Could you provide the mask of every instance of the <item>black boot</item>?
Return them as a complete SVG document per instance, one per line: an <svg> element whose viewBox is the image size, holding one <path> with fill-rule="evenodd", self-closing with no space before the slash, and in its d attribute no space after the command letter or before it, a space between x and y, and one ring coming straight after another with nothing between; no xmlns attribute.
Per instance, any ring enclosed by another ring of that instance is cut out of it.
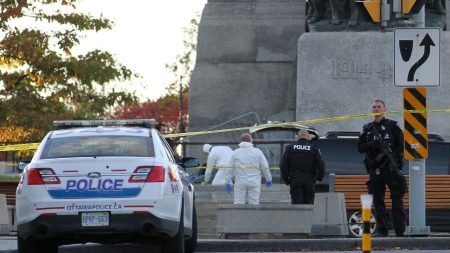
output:
<svg viewBox="0 0 450 253"><path fill-rule="evenodd" d="M383 228L384 229L378 229L376 235L378 237L387 237L388 235L388 230Z"/></svg>

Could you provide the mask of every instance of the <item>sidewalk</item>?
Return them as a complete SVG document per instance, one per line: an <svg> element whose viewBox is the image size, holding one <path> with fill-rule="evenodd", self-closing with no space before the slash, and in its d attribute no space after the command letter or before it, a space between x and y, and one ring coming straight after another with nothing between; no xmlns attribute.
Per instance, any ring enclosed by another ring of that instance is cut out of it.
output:
<svg viewBox="0 0 450 253"><path fill-rule="evenodd" d="M303 239L253 240L199 240L198 245L197 252L231 252L254 251L344 251L361 250L361 239L351 238L325 238L321 239ZM398 238L393 237L389 238L374 238L372 241L372 250L397 250L404 249L427 250L441 250L450 248L450 237L410 237ZM63 246L59 251L63 253L82 252L86 253L91 252L101 253L126 252L131 252L136 253L147 252L155 246L127 245L109 245L87 244L85 245L77 245ZM16 237L0 237L0 253L12 252L16 252Z"/></svg>

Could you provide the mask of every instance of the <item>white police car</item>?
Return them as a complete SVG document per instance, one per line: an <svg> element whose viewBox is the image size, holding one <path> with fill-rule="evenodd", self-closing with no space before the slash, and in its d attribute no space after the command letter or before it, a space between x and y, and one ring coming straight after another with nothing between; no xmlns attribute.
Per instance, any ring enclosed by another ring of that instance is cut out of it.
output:
<svg viewBox="0 0 450 253"><path fill-rule="evenodd" d="M64 129L49 132L43 140L30 163L23 172L17 191L18 252L57 252L59 245L90 242L103 243L107 244L129 242L145 243L150 242L161 243L162 252L193 252L196 246L197 236L196 213L194 203L194 189L183 167L199 166L196 158L183 158L180 166L175 159L171 148L166 141L153 126L155 120L120 120L116 121L55 121L54 126Z"/></svg>

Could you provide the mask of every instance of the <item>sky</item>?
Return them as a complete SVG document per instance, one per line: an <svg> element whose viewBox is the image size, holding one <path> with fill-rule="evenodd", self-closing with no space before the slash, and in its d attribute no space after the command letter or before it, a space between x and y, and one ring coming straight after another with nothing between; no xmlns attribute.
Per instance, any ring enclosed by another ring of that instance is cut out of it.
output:
<svg viewBox="0 0 450 253"><path fill-rule="evenodd" d="M114 26L112 30L88 33L74 52L82 52L93 49L105 50L115 55L117 60L142 77L125 83L119 83L114 85L129 91L135 91L141 101L158 98L163 94L166 86L173 81L173 74L165 68L165 64L169 64L175 61L176 56L183 53L183 27L189 26L190 20L203 10L206 0L84 0L77 6L77 11L98 15L102 14L114 22Z"/></svg>

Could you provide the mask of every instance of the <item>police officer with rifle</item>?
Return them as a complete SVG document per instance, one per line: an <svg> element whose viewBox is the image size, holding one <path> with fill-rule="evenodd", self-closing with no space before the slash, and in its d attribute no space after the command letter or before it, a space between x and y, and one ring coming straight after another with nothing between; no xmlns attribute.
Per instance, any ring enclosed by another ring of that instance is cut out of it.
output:
<svg viewBox="0 0 450 253"><path fill-rule="evenodd" d="M374 117L374 121L364 125L362 133L359 137L358 146L358 151L365 154L364 162L366 169L370 176L370 180L367 182L369 194L373 195L374 204L376 213L376 219L378 230L378 236L388 236L386 207L384 201L386 189L386 184L389 188L391 195L393 220L396 236L403 237L405 230L405 214L403 202L403 197L407 190L406 180L401 171L403 166L403 133L397 122L386 118L382 114ZM385 103L381 100L375 100L372 104L372 113L381 113L386 112L386 108Z"/></svg>

